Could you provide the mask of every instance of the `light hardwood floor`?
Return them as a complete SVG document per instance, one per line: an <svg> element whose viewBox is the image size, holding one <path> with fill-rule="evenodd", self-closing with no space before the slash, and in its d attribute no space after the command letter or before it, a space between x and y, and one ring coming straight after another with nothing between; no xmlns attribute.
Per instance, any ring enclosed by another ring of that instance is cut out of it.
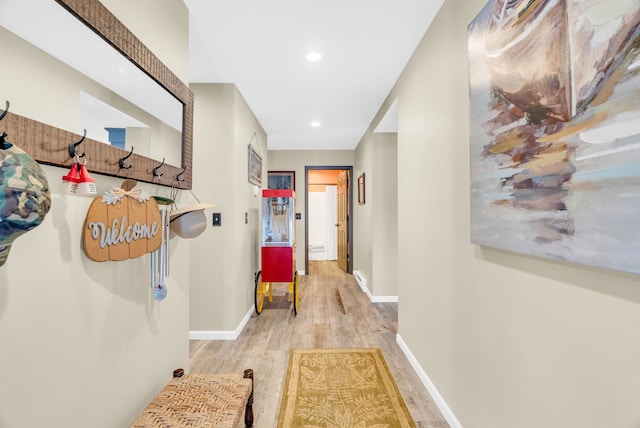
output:
<svg viewBox="0 0 640 428"><path fill-rule="evenodd" d="M265 306L260 316L254 314L236 341L190 341L190 367L192 373L220 373L241 372L246 368L253 368L255 377L254 410L255 428L267 428L276 426L290 350L296 348L380 348L417 427L449 427L400 348L396 343L397 323L397 303L371 303L359 287L352 276L341 271L334 262L309 262L309 275L301 276L299 311L295 318L288 302L287 284L276 284L273 302L265 302Z"/></svg>

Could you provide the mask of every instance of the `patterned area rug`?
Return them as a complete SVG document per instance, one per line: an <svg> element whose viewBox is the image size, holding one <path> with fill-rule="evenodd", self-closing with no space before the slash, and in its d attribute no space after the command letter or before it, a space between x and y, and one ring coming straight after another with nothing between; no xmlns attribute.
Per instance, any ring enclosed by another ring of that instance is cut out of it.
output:
<svg viewBox="0 0 640 428"><path fill-rule="evenodd" d="M278 428L302 427L353 428L416 427L389 370L379 348L371 349L295 349L291 354L278 422Z"/></svg>

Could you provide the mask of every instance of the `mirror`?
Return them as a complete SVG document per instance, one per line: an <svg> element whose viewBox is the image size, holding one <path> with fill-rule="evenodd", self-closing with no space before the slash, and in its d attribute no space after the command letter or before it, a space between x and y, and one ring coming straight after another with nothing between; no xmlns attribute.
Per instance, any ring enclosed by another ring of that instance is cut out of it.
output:
<svg viewBox="0 0 640 428"><path fill-rule="evenodd" d="M83 128L87 130L87 137L78 148L78 153L87 153L88 169L93 172L171 186L178 179L182 189L191 189L193 93L97 0L11 0L0 3L0 34L8 51L9 72L0 82L0 104L4 106L4 99L11 101L9 113L0 125L9 134L8 139L26 151L39 162L66 167L72 165L67 146L82 139ZM120 160L131 152L133 147L133 153L122 169ZM41 24L36 18L35 13L45 18ZM157 171L160 175L153 175L153 169L164 163Z"/></svg>

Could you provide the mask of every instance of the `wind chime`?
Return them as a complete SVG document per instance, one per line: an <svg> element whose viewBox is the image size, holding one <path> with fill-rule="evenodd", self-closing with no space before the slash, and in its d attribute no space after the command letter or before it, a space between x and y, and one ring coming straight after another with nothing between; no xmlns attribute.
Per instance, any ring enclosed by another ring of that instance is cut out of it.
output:
<svg viewBox="0 0 640 428"><path fill-rule="evenodd" d="M169 208L160 208L161 219L162 239L161 244L156 251L151 253L151 284L153 291L153 298L158 301L163 300L167 294L167 288L164 279L170 275L170 269L169 256L170 252L169 243L169 229L170 225L169 218Z"/></svg>

